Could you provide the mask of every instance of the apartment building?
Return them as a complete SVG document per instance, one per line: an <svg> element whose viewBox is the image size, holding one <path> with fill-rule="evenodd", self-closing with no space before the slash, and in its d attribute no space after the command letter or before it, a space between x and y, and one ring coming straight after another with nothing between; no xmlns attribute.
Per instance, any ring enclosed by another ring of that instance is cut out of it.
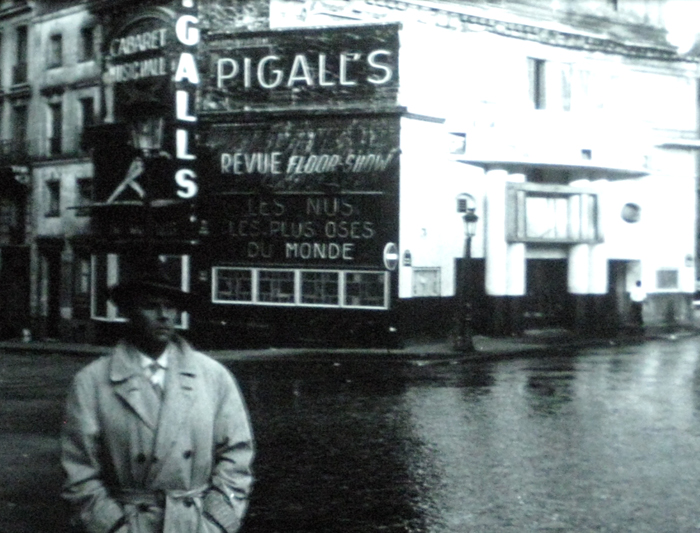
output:
<svg viewBox="0 0 700 533"><path fill-rule="evenodd" d="M81 147L81 140L84 130L99 120L101 104L101 70L100 57L101 29L85 3L63 2L37 3L32 19L31 86L32 117L29 130L32 147L32 188L34 197L31 284L32 328L37 336L53 338L87 339L90 320L90 280L91 260L86 241L90 232L90 212L85 208L92 201L93 171L90 154Z"/></svg>
<svg viewBox="0 0 700 533"><path fill-rule="evenodd" d="M31 92L29 76L30 30L34 10L29 2L3 1L0 5L0 180L3 184L0 188L0 290L3 295L0 310L3 320L0 326L0 337L18 336L29 323L30 261L31 223L30 214L32 208L29 135Z"/></svg>

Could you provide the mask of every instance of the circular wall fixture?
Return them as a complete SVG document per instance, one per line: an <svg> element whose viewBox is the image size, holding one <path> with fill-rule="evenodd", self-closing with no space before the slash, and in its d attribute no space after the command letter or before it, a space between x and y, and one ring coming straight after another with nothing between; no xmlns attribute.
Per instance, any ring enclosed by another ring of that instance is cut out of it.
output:
<svg viewBox="0 0 700 533"><path fill-rule="evenodd" d="M621 213L621 216L623 220L629 223L635 223L640 220L641 212L641 208L638 204L632 203L628 203L623 206Z"/></svg>

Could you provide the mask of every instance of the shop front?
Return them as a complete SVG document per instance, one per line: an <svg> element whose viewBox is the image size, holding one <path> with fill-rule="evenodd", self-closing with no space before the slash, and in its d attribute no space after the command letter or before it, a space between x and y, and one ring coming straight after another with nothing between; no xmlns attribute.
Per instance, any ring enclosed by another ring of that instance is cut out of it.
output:
<svg viewBox="0 0 700 533"><path fill-rule="evenodd" d="M398 79L398 25L257 32L243 35L213 34L206 38L206 73L198 113L200 124L200 215L203 226L201 254L193 260L196 274L192 287L210 297L209 321L204 329L211 344L286 345L384 345L395 342L394 310L397 297L397 265L400 114L395 102Z"/></svg>
<svg viewBox="0 0 700 533"><path fill-rule="evenodd" d="M106 297L107 287L119 282L143 257L157 257L184 289L198 294L202 305L196 314L182 316L180 325L199 346L220 347L274 345L382 345L393 341L392 311L398 294L396 273L397 259L400 114L395 103L398 83L398 24L329 29L210 34L204 39L200 37L197 17L183 9L183 13L149 8L120 24L107 40L105 72L108 105L106 121L87 134L95 168L95 202L92 207L93 230L91 315L101 341L113 339L123 326L123 318Z"/></svg>
<svg viewBox="0 0 700 533"><path fill-rule="evenodd" d="M398 118L393 115L357 115L347 116L325 116L267 120L263 122L211 124L205 139L219 166L216 173L205 174L208 192L203 194L201 215L208 232L202 239L203 256L196 259L208 284L197 288L211 294L212 335L217 337L246 338L255 343L321 343L366 344L387 343L391 325L390 312L396 299L396 280L392 252L397 241L398 199Z"/></svg>
<svg viewBox="0 0 700 533"><path fill-rule="evenodd" d="M125 322L118 309L107 299L107 288L127 278L141 261L159 259L162 268L185 290L190 290L190 263L198 245L196 158L193 139L196 123L194 115L194 92L199 81L194 51L199 37L194 8L182 7L181 12L163 8L145 8L115 26L104 42L104 89L106 106L104 123L88 128L84 137L85 145L91 148L95 172L94 202L91 206L92 230L89 242L91 287L90 316L94 325L95 339L102 343L113 341L121 332ZM182 313L178 327L189 328L189 317Z"/></svg>

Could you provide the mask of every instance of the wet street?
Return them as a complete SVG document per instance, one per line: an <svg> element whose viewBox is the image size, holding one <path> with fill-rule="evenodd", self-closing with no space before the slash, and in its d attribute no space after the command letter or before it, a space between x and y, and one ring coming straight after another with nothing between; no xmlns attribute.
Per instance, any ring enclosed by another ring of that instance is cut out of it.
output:
<svg viewBox="0 0 700 533"><path fill-rule="evenodd" d="M553 351L542 356L491 361L453 362L242 361L229 364L239 378L250 407L258 445L257 482L244 533L372 532L449 533L478 532L700 532L700 346L700 337L601 349ZM84 357L3 353L0 364L0 533L50 533L68 531L58 493L61 481L57 439L65 390L73 373L88 360Z"/></svg>

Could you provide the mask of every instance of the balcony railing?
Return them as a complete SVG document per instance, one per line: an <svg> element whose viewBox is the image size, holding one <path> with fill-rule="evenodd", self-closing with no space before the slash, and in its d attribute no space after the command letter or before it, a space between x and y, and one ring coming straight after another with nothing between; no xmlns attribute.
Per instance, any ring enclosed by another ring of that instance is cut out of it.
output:
<svg viewBox="0 0 700 533"><path fill-rule="evenodd" d="M28 79L28 66L27 62L19 62L13 66L13 84L18 84L27 83Z"/></svg>
<svg viewBox="0 0 700 533"><path fill-rule="evenodd" d="M20 164L25 165L31 160L39 161L55 159L78 158L85 158L89 156L89 152L86 149L76 145L68 139L64 142L65 137L47 137L49 138L18 140L14 139L0 140L0 166L10 164Z"/></svg>

